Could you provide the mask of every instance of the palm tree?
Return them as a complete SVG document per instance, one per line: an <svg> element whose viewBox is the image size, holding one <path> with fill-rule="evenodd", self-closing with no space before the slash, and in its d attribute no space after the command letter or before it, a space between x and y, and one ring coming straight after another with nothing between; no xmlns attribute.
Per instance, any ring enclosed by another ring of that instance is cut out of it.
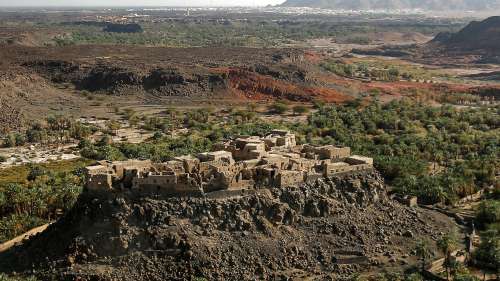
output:
<svg viewBox="0 0 500 281"><path fill-rule="evenodd" d="M57 115L55 116L51 116L47 117L47 123L49 124L49 128L56 133L56 136L60 144L63 142L65 135L66 137L65 131L69 130L73 121L69 118L61 115Z"/></svg>
<svg viewBox="0 0 500 281"><path fill-rule="evenodd" d="M106 125L109 130L112 131L113 134L116 135L118 130L121 128L121 124L118 121L114 120L110 120L106 122Z"/></svg>
<svg viewBox="0 0 500 281"><path fill-rule="evenodd" d="M450 280L451 258L452 251L456 248L457 242L456 236L454 234L450 233L446 235L445 235L439 240L437 241L437 245L439 249L444 255L445 257L444 264L446 271L447 280L449 281Z"/></svg>
<svg viewBox="0 0 500 281"><path fill-rule="evenodd" d="M427 259L431 257L432 255L431 251L430 250L428 241L422 239L417 242L415 249L416 256L418 256L421 261L421 270L422 274L425 270L425 267L427 263Z"/></svg>

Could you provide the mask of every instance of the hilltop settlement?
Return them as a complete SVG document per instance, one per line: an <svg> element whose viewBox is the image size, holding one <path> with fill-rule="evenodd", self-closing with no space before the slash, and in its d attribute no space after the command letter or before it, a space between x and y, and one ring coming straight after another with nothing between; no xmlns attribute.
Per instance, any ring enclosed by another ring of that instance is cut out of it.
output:
<svg viewBox="0 0 500 281"><path fill-rule="evenodd" d="M283 130L275 130L265 137L249 136L239 137L214 146L214 151L202 153L195 156L190 155L178 157L163 163L154 163L148 160L135 160L108 162L102 160L98 165L86 167L87 180L86 191L91 192L131 190L142 194L177 195L200 195L217 191L236 191L275 187L280 188L314 181L319 178L356 171L372 170L373 166L373 158L351 155L349 147L297 145L295 135Z"/></svg>

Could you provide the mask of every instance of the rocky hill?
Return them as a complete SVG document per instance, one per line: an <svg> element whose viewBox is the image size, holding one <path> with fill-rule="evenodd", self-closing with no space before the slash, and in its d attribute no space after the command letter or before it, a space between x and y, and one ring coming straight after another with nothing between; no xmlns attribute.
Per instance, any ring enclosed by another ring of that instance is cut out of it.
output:
<svg viewBox="0 0 500 281"><path fill-rule="evenodd" d="M481 11L500 8L500 1L496 0L358 0L354 1L350 0L288 0L281 6L290 7L307 7L331 9L356 10L367 10L376 9L385 10L408 9L418 9L434 11L465 11L470 10Z"/></svg>
<svg viewBox="0 0 500 281"><path fill-rule="evenodd" d="M126 193L110 194L100 196L83 193L75 207L65 217L34 238L0 256L0 271L34 273L44 280L275 280L311 277L330 280L338 280L371 267L399 266L414 263L410 256L414 242L421 237L437 239L441 229L454 227L448 218L429 211L407 207L388 198L382 179L376 171L322 179L298 187L263 189L238 196L223 196L216 194L201 198L158 198L149 196L138 198Z"/></svg>
<svg viewBox="0 0 500 281"><path fill-rule="evenodd" d="M448 49L465 51L480 50L495 54L500 55L500 16L496 16L488 18L483 21L474 21L470 23L463 29L456 33L441 33L436 36L432 42L433 43L446 47Z"/></svg>
<svg viewBox="0 0 500 281"><path fill-rule="evenodd" d="M440 33L436 35L434 39L425 44L401 46L392 45L378 47L371 49L353 49L354 53L366 55L375 55L399 57L431 64L444 64L455 63L459 64L482 63L500 63L500 16L494 16L481 21L473 21L456 33Z"/></svg>
<svg viewBox="0 0 500 281"><path fill-rule="evenodd" d="M455 33L439 33L432 41L417 48L417 53L421 54L425 57L434 59L438 58L450 61L457 60L470 63L500 63L500 16L494 16L481 21L473 21L461 30Z"/></svg>

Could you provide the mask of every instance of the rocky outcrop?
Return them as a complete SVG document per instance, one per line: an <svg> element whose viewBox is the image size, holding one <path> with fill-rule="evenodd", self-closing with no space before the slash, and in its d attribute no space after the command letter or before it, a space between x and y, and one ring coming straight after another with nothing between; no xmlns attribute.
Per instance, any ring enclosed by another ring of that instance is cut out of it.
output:
<svg viewBox="0 0 500 281"><path fill-rule="evenodd" d="M480 63L496 63L500 62L500 16L495 16L486 19L480 22L476 21L471 22L461 30L455 33L440 33L431 41L423 46L419 52L427 56L470 57L472 61Z"/></svg>
<svg viewBox="0 0 500 281"><path fill-rule="evenodd" d="M67 280L189 280L200 277L210 280L265 280L304 276L317 276L341 278L380 263L377 256L386 256L394 260L409 253L401 241L412 241L418 236L436 237L438 229L443 227L442 222L424 219L425 213L401 205L388 199L380 175L374 171L318 180L314 183L281 189L265 189L242 196L210 198L185 198L135 197L124 194L96 197L83 194L72 211L46 231L0 257L1 271L34 272L43 279L53 278Z"/></svg>
<svg viewBox="0 0 500 281"><path fill-rule="evenodd" d="M24 66L32 68L40 74L55 83L72 83L79 90L115 95L134 94L143 91L151 93L160 96L206 96L213 95L215 91L225 90L226 77L215 73L211 73L201 69L195 72L182 70L175 68L157 68L150 70L145 69L141 70L104 64L98 64L93 66L83 65L65 61L42 60L25 63Z"/></svg>
<svg viewBox="0 0 500 281"><path fill-rule="evenodd" d="M488 18L481 22L473 21L457 33L442 33L437 35L432 42L443 46L450 50L467 51L482 51L487 52L491 55L495 55L500 56L500 16L497 16Z"/></svg>
<svg viewBox="0 0 500 281"><path fill-rule="evenodd" d="M5 134L9 132L14 130L18 130L22 125L23 117L21 112L19 108L13 105L5 100L0 95L0 134Z"/></svg>
<svg viewBox="0 0 500 281"><path fill-rule="evenodd" d="M136 73L121 68L115 67L99 66L94 68L80 81L75 81L78 88L87 90L92 92L104 90L105 91L110 91L114 93L120 92L120 88L124 88L137 87L141 86L143 78Z"/></svg>

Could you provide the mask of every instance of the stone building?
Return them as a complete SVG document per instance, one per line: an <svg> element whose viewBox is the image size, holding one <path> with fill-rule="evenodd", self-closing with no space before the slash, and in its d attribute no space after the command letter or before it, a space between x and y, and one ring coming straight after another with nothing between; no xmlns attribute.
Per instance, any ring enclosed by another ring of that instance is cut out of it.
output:
<svg viewBox="0 0 500 281"><path fill-rule="evenodd" d="M86 167L86 189L90 191L110 191L129 190L147 194L182 195L211 193L215 191L248 190L263 188L279 188L296 185L332 175L372 169L373 165L373 159L366 157L350 155L350 148L346 147L301 145L296 144L295 135L283 130L274 130L267 137L246 136L240 137L215 145L212 152L201 153L195 156L188 155L174 158L164 163L153 163L149 161L134 160L111 162L102 161L94 166Z"/></svg>

